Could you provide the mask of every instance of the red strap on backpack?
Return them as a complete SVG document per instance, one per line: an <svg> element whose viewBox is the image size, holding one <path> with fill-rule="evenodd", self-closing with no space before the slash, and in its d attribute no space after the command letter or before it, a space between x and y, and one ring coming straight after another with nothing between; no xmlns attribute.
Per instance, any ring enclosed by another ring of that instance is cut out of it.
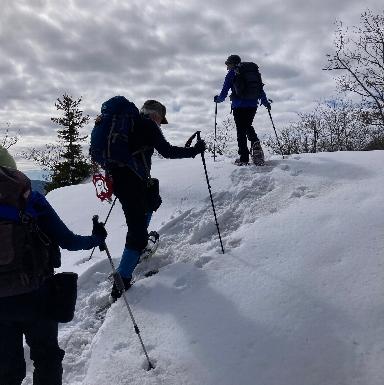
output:
<svg viewBox="0 0 384 385"><path fill-rule="evenodd" d="M93 177L93 183L95 187L97 196L101 201L108 200L110 201L113 194L113 184L112 180L110 176L106 174L105 176L101 174L94 174Z"/></svg>

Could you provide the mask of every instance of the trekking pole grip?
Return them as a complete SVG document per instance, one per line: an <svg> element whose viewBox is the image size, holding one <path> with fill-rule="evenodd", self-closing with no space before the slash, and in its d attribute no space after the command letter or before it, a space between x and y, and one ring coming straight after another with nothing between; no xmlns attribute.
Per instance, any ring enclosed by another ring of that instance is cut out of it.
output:
<svg viewBox="0 0 384 385"><path fill-rule="evenodd" d="M198 140L200 137L200 131L196 131L187 141L185 145L185 147L189 148L190 147L191 147L192 142L194 139L198 134L199 132Z"/></svg>
<svg viewBox="0 0 384 385"><path fill-rule="evenodd" d="M99 216L98 215L94 215L92 218L92 220L93 224L97 224L99 220Z"/></svg>

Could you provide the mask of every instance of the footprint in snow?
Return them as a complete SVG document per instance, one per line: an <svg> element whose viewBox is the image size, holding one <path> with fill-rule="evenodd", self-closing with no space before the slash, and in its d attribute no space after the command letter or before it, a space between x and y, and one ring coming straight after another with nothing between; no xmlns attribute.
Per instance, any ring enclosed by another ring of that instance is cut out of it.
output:
<svg viewBox="0 0 384 385"><path fill-rule="evenodd" d="M280 169L284 171L288 171L290 170L290 166L287 164L281 164L280 167Z"/></svg>
<svg viewBox="0 0 384 385"><path fill-rule="evenodd" d="M308 198L313 198L317 197L317 194L313 193L307 186L299 186L292 192L291 197L294 198L299 198L304 196Z"/></svg>
<svg viewBox="0 0 384 385"><path fill-rule="evenodd" d="M242 241L242 239L238 238L234 238L236 239L232 239L228 241L228 245L232 248L235 248L240 246Z"/></svg>
<svg viewBox="0 0 384 385"><path fill-rule="evenodd" d="M177 281L174 282L174 286L178 289L182 289L186 287L187 285L187 279L185 277L181 277L175 280Z"/></svg>
<svg viewBox="0 0 384 385"><path fill-rule="evenodd" d="M203 256L197 260L194 264L196 267L201 268L212 260L212 257L207 256Z"/></svg>
<svg viewBox="0 0 384 385"><path fill-rule="evenodd" d="M291 170L293 171L289 174L292 176L297 176L299 175L304 171L299 169L297 170Z"/></svg>

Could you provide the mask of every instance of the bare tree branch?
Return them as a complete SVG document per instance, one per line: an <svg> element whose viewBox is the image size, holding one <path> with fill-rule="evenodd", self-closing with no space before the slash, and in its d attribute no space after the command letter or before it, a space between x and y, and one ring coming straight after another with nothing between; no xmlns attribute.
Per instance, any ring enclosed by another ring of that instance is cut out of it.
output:
<svg viewBox="0 0 384 385"><path fill-rule="evenodd" d="M1 133L0 143L4 148L8 149L19 141L19 134L11 134L10 131L10 124L11 123L7 122L2 126L4 127L0 126L0 135Z"/></svg>
<svg viewBox="0 0 384 385"><path fill-rule="evenodd" d="M350 29L339 22L334 43L335 47L335 53L327 55L329 64L323 69L331 71L335 70L343 72L338 79L339 88L344 92L350 92L360 96L365 104L371 109L372 117L375 125L384 128L384 13L376 15L371 11L366 11L361 16L361 22L360 26Z"/></svg>

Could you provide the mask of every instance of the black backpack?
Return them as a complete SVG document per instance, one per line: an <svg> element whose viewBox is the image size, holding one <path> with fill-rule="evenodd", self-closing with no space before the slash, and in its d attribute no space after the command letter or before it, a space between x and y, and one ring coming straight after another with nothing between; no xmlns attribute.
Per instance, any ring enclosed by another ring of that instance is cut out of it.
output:
<svg viewBox="0 0 384 385"><path fill-rule="evenodd" d="M233 92L232 97L235 97L243 99L259 99L263 90L263 84L260 72L258 67L256 63L250 62L241 62L235 69L236 75L233 84Z"/></svg>
<svg viewBox="0 0 384 385"><path fill-rule="evenodd" d="M30 180L21 172L4 167L0 167L0 289L0 297L6 297L26 293L38 289L46 279L53 274L53 267L59 267L53 262L52 255L53 246L47 236L41 232L37 224L37 214L29 204L26 196L30 193Z"/></svg>

